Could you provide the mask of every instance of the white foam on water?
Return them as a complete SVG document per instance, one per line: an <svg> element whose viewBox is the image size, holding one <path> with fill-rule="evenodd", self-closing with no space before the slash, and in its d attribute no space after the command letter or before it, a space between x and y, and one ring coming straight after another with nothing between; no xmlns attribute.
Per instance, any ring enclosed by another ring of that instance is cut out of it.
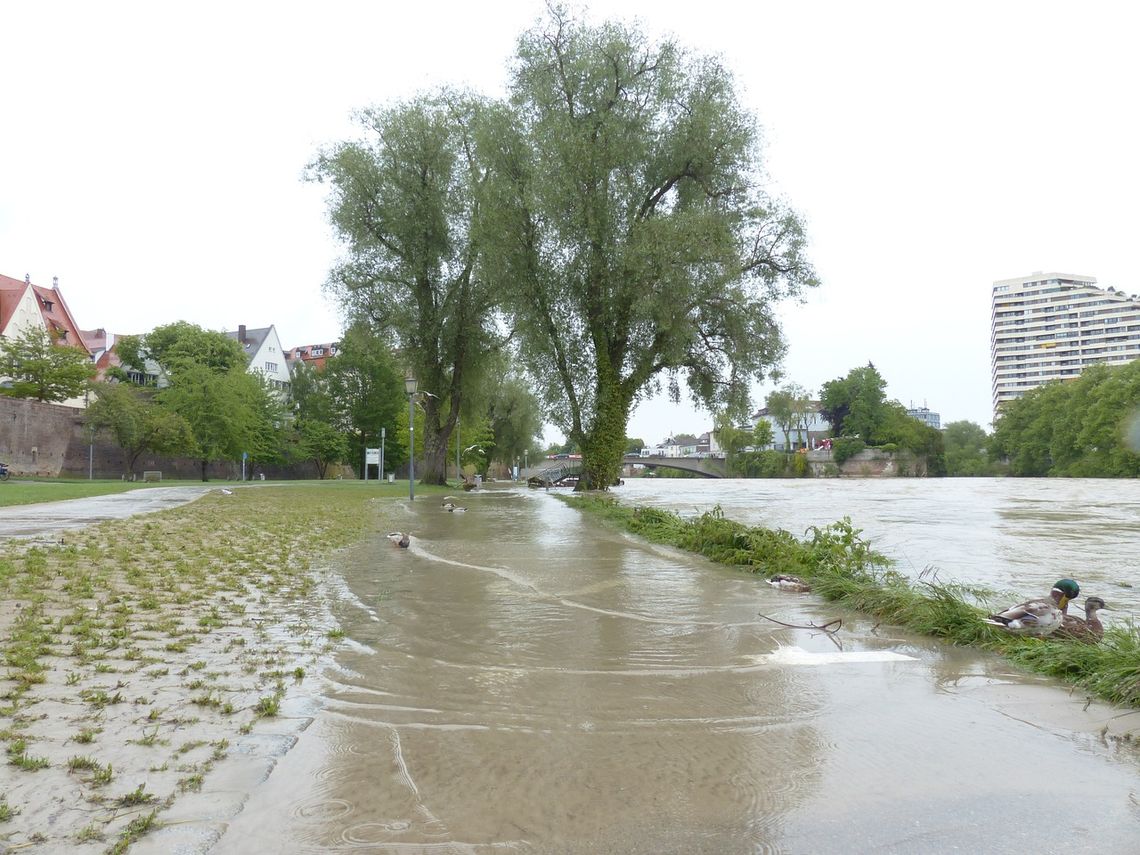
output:
<svg viewBox="0 0 1140 855"><path fill-rule="evenodd" d="M769 664L790 666L803 665L817 666L822 665L905 661L918 661L914 657L890 651L838 651L814 652L793 646L780 646L772 653L754 657L759 662L765 662Z"/></svg>

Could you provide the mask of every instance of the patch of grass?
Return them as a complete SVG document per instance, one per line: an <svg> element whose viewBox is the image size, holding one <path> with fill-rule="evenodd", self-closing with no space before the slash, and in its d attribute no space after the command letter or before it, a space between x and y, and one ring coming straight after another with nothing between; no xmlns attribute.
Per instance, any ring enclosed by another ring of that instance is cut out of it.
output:
<svg viewBox="0 0 1140 855"><path fill-rule="evenodd" d="M150 812L134 818L125 828L116 844L108 850L108 855L123 855L134 842L157 826L156 818L158 810L151 810Z"/></svg>
<svg viewBox="0 0 1140 855"><path fill-rule="evenodd" d="M254 709L255 715L262 717L270 717L275 716L279 713L280 702L278 697L274 696L268 696L260 698Z"/></svg>
<svg viewBox="0 0 1140 855"><path fill-rule="evenodd" d="M77 743L84 744L90 744L95 740L95 736L102 730L98 728L85 727L81 729L79 733L74 738Z"/></svg>
<svg viewBox="0 0 1140 855"><path fill-rule="evenodd" d="M145 792L146 786L143 782L134 790L126 794L115 799L115 804L121 807L129 807L149 804L155 800L155 795Z"/></svg>
<svg viewBox="0 0 1140 855"><path fill-rule="evenodd" d="M6 796L0 795L0 822L7 822L20 813L19 809L11 807L8 803Z"/></svg>

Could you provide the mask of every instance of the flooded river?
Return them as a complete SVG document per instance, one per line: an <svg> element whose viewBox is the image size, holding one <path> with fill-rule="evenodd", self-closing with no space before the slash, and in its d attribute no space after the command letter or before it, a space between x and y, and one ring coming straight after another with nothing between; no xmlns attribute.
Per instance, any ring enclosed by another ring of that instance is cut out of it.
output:
<svg viewBox="0 0 1140 855"><path fill-rule="evenodd" d="M226 829L216 852L539 853L813 853L1140 852L1140 752L1120 735L1140 731L1140 716L1089 703L1051 681L1018 673L1001 660L879 627L805 596L777 593L757 579L605 529L546 493L493 488L465 497L469 512L449 515L431 498L400 505L390 525L413 533L411 549L392 548L380 533L333 568L345 585L336 615L346 634L311 724ZM1014 489L988 482L971 491L946 482L860 482L845 497L831 484L728 482L629 482L622 499L691 511L719 502L728 515L799 530L848 514L887 550L919 567L933 563L957 578L1014 583L1038 594L1063 571L1093 588L1133 577L1140 484L1081 483L1081 506L1062 508L1049 498L1055 482ZM773 623L758 613L795 625L844 618L838 639ZM921 506L922 489L943 491ZM1031 555L1027 546L1048 534L1048 541Z"/></svg>

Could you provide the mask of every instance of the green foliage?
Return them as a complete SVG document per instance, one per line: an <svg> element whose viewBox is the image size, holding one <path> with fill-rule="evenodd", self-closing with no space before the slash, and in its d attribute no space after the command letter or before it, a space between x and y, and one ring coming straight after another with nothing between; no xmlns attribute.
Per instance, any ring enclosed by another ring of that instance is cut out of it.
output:
<svg viewBox="0 0 1140 855"><path fill-rule="evenodd" d="M616 476L624 449L625 430L633 403L665 386L676 399L684 382L692 398L715 411L744 412L752 379L762 378L784 351L773 304L817 282L805 255L805 236L800 218L760 190L761 160L754 118L739 107L730 73L713 57L692 59L673 42L654 44L638 29L609 22L593 28L550 6L547 18L520 38L511 88L512 116L497 129L487 187L490 222L486 261L497 280L510 284L505 299L521 339L523 358L541 383L550 419L583 449L584 478L579 486L605 488Z"/></svg>
<svg viewBox="0 0 1140 855"><path fill-rule="evenodd" d="M1140 360L1120 366L1092 365L1073 381L1051 383L1030 391L1023 397L1005 404L989 443L991 458L1008 460L1010 474L1027 476L1134 477L1140 474L1140 447L1131 447L1125 438L1127 427L1140 411Z"/></svg>
<svg viewBox="0 0 1140 855"><path fill-rule="evenodd" d="M346 436L328 423L311 420L296 420L295 427L298 437L299 453L304 459L313 461L317 468L319 479L325 479L328 465L332 463L342 463L349 459L349 444Z"/></svg>
<svg viewBox="0 0 1140 855"><path fill-rule="evenodd" d="M462 441L464 452L468 449L485 461L496 460L508 466L523 459L525 452L537 455L536 438L541 436L544 419L541 404L527 379L515 374L504 373L490 394L486 410L489 431L487 435L471 433L464 429ZM474 449L469 447L474 443L479 443ZM479 470L486 471L486 464Z"/></svg>
<svg viewBox="0 0 1140 855"><path fill-rule="evenodd" d="M877 431L886 416L887 404L885 393L886 382L870 361L866 366L853 369L844 377L824 383L821 390L821 412L830 424L834 437L856 436L867 442L875 439Z"/></svg>
<svg viewBox="0 0 1140 855"><path fill-rule="evenodd" d="M946 474L950 476L982 476L994 474L988 457L987 446L988 438L983 428L971 421L956 421L946 425L943 431L943 441L945 452Z"/></svg>
<svg viewBox="0 0 1140 855"><path fill-rule="evenodd" d="M736 457L733 471L743 477L782 477L788 474L788 456L781 452L773 450L763 450L765 451L743 452Z"/></svg>
<svg viewBox="0 0 1140 855"><path fill-rule="evenodd" d="M181 416L189 425L194 437L196 455L201 461L204 481L207 463L214 460L239 459L243 452L248 452L252 459L270 459L277 454L280 444L277 431L283 417L280 403L261 378L247 372L244 367L229 369L222 374L205 364L182 363L172 375L172 385L158 392L156 397L165 407Z"/></svg>
<svg viewBox="0 0 1140 855"><path fill-rule="evenodd" d="M363 323L355 323L346 330L336 355L328 358L323 372L306 376L298 393L294 395L295 410L299 419L328 424L347 437L348 450L339 460L362 461L364 447L379 447L381 428L385 430L385 468L394 468L408 460L407 402L402 375L386 341Z"/></svg>
<svg viewBox="0 0 1140 855"><path fill-rule="evenodd" d="M13 398L29 398L44 402L59 402L81 395L96 372L90 357L78 344L60 344L42 328L32 327L13 338L0 338L0 377L8 378L8 383L0 388L0 393Z"/></svg>
<svg viewBox="0 0 1140 855"><path fill-rule="evenodd" d="M448 441L466 396L477 382L479 362L503 343L494 318L499 296L478 257L484 226L486 165L482 140L502 112L474 97L445 92L391 107L364 111L360 117L362 139L339 144L321 154L310 167L310 177L330 185L330 220L346 247L347 259L331 273L328 286L347 314L394 344L419 382L424 416L423 481L444 484Z"/></svg>
<svg viewBox="0 0 1140 855"><path fill-rule="evenodd" d="M763 450L773 443L773 432L771 423L766 419L760 417L754 427L751 444L758 450Z"/></svg>
<svg viewBox="0 0 1140 855"><path fill-rule="evenodd" d="M116 352L124 365L144 373L148 359L158 364L167 375L172 375L186 365L202 366L220 374L239 369L245 370L248 360L241 344L223 332L207 330L184 320L157 327L145 336L123 336L116 344Z"/></svg>
<svg viewBox="0 0 1140 855"><path fill-rule="evenodd" d="M126 474L133 473L137 459L144 452L173 455L191 453L196 445L190 424L179 414L161 405L150 392L126 383L97 383L93 388L94 400L87 410L87 424L93 431L108 431L126 458Z"/></svg>
<svg viewBox="0 0 1140 855"><path fill-rule="evenodd" d="M809 393L797 384L791 383L769 394L765 400L770 420L780 429L780 440L785 452L789 453L807 444L807 426L810 422L813 412Z"/></svg>
<svg viewBox="0 0 1140 855"><path fill-rule="evenodd" d="M867 446L861 438L844 438L833 439L832 450L832 459L837 466L841 466L844 462L853 457L864 449Z"/></svg>

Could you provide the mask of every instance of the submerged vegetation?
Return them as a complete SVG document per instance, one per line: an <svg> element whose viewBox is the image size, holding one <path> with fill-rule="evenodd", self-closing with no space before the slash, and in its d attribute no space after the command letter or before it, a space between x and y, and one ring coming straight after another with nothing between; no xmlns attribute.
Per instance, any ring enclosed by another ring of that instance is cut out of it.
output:
<svg viewBox="0 0 1140 855"><path fill-rule="evenodd" d="M941 582L924 574L917 581L891 568L889 559L872 549L848 518L823 528L811 528L803 540L786 531L750 526L725 518L719 508L690 520L661 509L624 506L602 497L576 497L567 501L651 541L695 552L711 560L759 574L791 573L810 581L813 591L827 600L871 616L877 620L939 638L956 645L978 646L1002 654L1021 667L1068 681L1108 701L1140 708L1140 631L1133 625L1108 628L1099 645L1010 635L982 622L994 592L984 588Z"/></svg>
<svg viewBox="0 0 1140 855"><path fill-rule="evenodd" d="M289 691L337 640L323 603L324 556L363 537L373 526L377 499L404 495L405 486L333 482L215 492L180 508L96 525L43 542L8 541L0 565L0 740L7 784L0 795L3 841L14 849L34 844L44 836L44 799L54 792L69 793L67 806L54 811L49 841L56 847L113 840L110 851L122 851L161 825L163 811L184 792L199 790L234 739L262 728L278 731L291 726L284 707ZM242 762L257 762L247 745Z"/></svg>

